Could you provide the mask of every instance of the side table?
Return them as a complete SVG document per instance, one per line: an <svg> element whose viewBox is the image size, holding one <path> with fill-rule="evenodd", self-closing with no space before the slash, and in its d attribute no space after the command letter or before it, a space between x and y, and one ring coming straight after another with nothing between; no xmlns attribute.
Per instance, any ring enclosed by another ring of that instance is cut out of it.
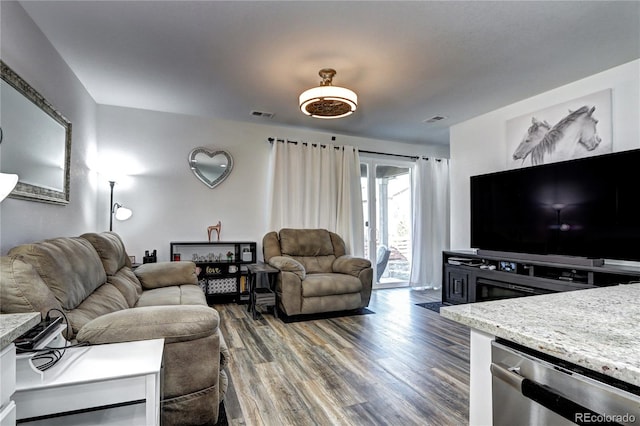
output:
<svg viewBox="0 0 640 426"><path fill-rule="evenodd" d="M115 425L130 424L152 426L160 424L161 373L164 343L164 339L149 340L117 343L67 349L60 362L44 372L35 380L28 374L29 354L19 355L18 364L25 364L23 369L18 365L17 385L14 399L17 407L17 419L32 425L84 425L88 424Z"/></svg>
<svg viewBox="0 0 640 426"><path fill-rule="evenodd" d="M277 319L277 298L275 290L275 279L279 270L263 262L258 262L247 266L247 280L249 288L249 294L250 298L248 307L248 311L252 312L252 316L254 320L257 318L257 306L273 306L274 311L274 315ZM256 287L257 279L258 276L266 277L269 287Z"/></svg>

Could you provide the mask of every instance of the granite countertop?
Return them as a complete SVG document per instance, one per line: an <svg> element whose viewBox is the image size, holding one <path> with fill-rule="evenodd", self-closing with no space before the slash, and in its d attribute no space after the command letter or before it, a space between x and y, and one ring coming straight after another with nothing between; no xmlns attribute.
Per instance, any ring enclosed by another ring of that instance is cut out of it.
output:
<svg viewBox="0 0 640 426"><path fill-rule="evenodd" d="M440 311L442 316L481 331L519 344L640 387L640 283L584 290L444 307Z"/></svg>
<svg viewBox="0 0 640 426"><path fill-rule="evenodd" d="M34 313L6 314L0 314L0 350L3 349L20 336L40 322L41 318L40 313Z"/></svg>

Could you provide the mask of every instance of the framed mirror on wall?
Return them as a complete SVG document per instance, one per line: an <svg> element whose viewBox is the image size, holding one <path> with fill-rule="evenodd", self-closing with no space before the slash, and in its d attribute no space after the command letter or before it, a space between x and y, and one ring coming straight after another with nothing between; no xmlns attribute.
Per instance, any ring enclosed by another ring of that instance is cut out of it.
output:
<svg viewBox="0 0 640 426"><path fill-rule="evenodd" d="M210 188L214 188L222 183L230 174L233 168L233 159L227 151L221 150L214 150L202 147L193 149L190 153L188 161L190 169L198 179Z"/></svg>
<svg viewBox="0 0 640 426"><path fill-rule="evenodd" d="M8 197L57 204L67 204L69 200L71 142L71 123L61 114L41 95L2 61L0 60L1 79L0 84L0 172L19 175L19 182Z"/></svg>

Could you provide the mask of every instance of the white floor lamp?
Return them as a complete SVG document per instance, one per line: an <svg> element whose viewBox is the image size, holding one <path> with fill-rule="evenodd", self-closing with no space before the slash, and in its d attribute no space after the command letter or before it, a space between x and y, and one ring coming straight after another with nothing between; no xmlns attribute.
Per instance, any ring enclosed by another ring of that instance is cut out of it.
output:
<svg viewBox="0 0 640 426"><path fill-rule="evenodd" d="M132 215L132 210L125 207L121 204L113 202L113 193L114 189L115 181L109 180L110 188L110 218L109 231L113 231L113 217L115 216L116 219L122 221L129 219Z"/></svg>

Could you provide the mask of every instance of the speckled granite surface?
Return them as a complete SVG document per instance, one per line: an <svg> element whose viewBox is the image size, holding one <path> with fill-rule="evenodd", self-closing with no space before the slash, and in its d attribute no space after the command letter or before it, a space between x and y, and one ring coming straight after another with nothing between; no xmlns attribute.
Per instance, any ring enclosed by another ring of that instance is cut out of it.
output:
<svg viewBox="0 0 640 426"><path fill-rule="evenodd" d="M640 387L640 284L633 284L536 296L444 307L440 311L442 316L476 329L511 341L635 385Z"/></svg>
<svg viewBox="0 0 640 426"><path fill-rule="evenodd" d="M0 315L0 350L6 347L18 337L40 322L40 313L26 313L22 314L4 314Z"/></svg>

